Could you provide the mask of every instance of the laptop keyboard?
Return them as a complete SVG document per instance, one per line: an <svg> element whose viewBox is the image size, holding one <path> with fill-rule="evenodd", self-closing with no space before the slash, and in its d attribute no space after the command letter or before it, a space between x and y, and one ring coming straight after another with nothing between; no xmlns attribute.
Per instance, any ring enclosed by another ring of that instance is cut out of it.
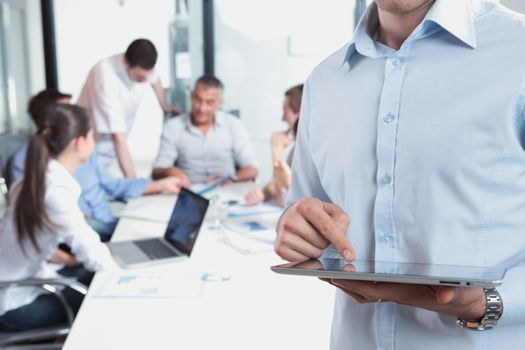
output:
<svg viewBox="0 0 525 350"><path fill-rule="evenodd" d="M178 256L175 252L171 250L163 243L158 239L151 239L147 240L135 241L134 244L138 246L149 258L153 260L173 257Z"/></svg>

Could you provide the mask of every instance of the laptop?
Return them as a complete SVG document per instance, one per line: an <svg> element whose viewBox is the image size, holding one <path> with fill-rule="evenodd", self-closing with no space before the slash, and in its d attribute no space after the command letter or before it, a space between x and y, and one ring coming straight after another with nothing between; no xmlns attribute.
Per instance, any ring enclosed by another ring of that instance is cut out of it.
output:
<svg viewBox="0 0 525 350"><path fill-rule="evenodd" d="M193 249L207 210L209 203L207 199L187 189L183 188L179 194L163 237L158 238L108 243L110 249L114 258L118 264L125 268L134 267L142 267L161 263L165 263L188 259Z"/></svg>

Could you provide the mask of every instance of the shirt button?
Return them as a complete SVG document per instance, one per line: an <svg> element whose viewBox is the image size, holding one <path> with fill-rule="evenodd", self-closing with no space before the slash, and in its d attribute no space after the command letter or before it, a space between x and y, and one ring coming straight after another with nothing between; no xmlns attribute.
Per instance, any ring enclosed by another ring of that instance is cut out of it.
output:
<svg viewBox="0 0 525 350"><path fill-rule="evenodd" d="M393 235L389 234L384 234L380 237L380 241L384 244L391 247L394 245L394 239Z"/></svg>
<svg viewBox="0 0 525 350"><path fill-rule="evenodd" d="M383 121L388 124L389 123L393 122L395 118L395 116L391 113L386 114L383 118Z"/></svg>
<svg viewBox="0 0 525 350"><path fill-rule="evenodd" d="M390 58L390 60L391 64L395 67L397 67L401 65L402 61L399 57L394 57Z"/></svg>
<svg viewBox="0 0 525 350"><path fill-rule="evenodd" d="M392 180L390 176L388 175L384 175L380 180L381 184L385 185L390 184Z"/></svg>

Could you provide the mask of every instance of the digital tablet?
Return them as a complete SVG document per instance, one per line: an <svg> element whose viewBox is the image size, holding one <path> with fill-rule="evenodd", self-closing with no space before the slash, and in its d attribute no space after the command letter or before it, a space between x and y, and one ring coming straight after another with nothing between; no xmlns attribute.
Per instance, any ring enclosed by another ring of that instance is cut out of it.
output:
<svg viewBox="0 0 525 350"><path fill-rule="evenodd" d="M284 274L310 276L341 279L399 283L472 287L493 287L501 285L506 272L504 267L486 267L428 264L394 262L374 261L355 261L351 262L341 259L324 259L312 259L299 262L289 263L270 267L274 272Z"/></svg>

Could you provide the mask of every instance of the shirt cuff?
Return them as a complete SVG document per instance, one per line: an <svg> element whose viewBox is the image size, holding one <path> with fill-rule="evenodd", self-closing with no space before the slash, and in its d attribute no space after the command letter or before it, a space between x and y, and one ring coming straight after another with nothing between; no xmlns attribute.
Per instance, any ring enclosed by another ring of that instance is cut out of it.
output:
<svg viewBox="0 0 525 350"><path fill-rule="evenodd" d="M525 321L525 300L523 297L523 293L525 289L525 263L508 269L505 277L501 286L497 287L498 292L500 293L504 308L503 313L498 323L497 327L501 326Z"/></svg>
<svg viewBox="0 0 525 350"><path fill-rule="evenodd" d="M151 183L151 180L140 178L141 179L134 180L133 186L131 186L129 190L126 194L126 197L133 198L141 196L144 192L145 188Z"/></svg>

